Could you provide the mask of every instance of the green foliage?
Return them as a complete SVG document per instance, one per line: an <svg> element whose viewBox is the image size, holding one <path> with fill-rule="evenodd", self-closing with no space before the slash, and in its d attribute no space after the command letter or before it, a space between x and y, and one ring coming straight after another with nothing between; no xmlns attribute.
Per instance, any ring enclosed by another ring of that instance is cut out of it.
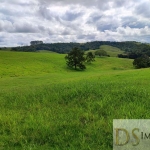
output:
<svg viewBox="0 0 150 150"><path fill-rule="evenodd" d="M128 54L118 54L118 57L121 58L129 58Z"/></svg>
<svg viewBox="0 0 150 150"><path fill-rule="evenodd" d="M40 50L47 50L59 53L67 53L72 50L73 47L76 47L84 51L93 50L99 49L100 47L104 49L104 50L108 52L107 50L110 49L112 51L113 51L113 47L118 48L120 50L127 52L127 53L139 51L143 52L148 55L150 56L150 45L143 43L139 43L134 41L126 42L119 42L101 41L92 41L94 42L78 43L72 43L74 42L66 43L54 43L40 44L32 46L13 47L12 50L13 51L17 51L34 52ZM115 53L115 51L113 55L117 55ZM110 54L108 53L111 57L111 52ZM121 51L120 54L122 53ZM107 44L107 48L106 46ZM111 47L108 47L109 46Z"/></svg>
<svg viewBox="0 0 150 150"><path fill-rule="evenodd" d="M149 56L145 55L144 55L140 57L139 57L135 59L134 58L133 65L137 68L146 68L150 67L150 60Z"/></svg>
<svg viewBox="0 0 150 150"><path fill-rule="evenodd" d="M95 59L95 55L91 52L89 52L86 54L86 58L85 58L87 62L90 62L95 61L94 57Z"/></svg>
<svg viewBox="0 0 150 150"><path fill-rule="evenodd" d="M73 68L74 66L75 70L78 68L82 70L87 68L85 66L83 63L85 62L84 53L84 52L77 48L73 48L72 51L69 52L67 56L65 56L66 61L66 65L67 63L68 67Z"/></svg>
<svg viewBox="0 0 150 150"><path fill-rule="evenodd" d="M101 57L102 56L108 56L107 52L104 50L97 50L95 53L95 55L97 55Z"/></svg>

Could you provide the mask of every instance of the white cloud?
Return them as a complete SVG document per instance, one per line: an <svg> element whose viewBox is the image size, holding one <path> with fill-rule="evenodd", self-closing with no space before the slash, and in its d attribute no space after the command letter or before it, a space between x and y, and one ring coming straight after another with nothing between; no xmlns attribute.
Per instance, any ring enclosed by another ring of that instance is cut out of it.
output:
<svg viewBox="0 0 150 150"><path fill-rule="evenodd" d="M78 0L19 0L21 1L15 0L0 0L0 46L12 46L22 44L28 45L31 40L42 40L45 42L82 42L98 40L111 40L115 41L130 40L135 40L145 42L150 42L149 38L150 34L150 19L149 21L150 13L149 8L150 0L133 0L129 1L123 0L107 0L103 1L99 0L92 0L94 1L86 0L82 1Z"/></svg>

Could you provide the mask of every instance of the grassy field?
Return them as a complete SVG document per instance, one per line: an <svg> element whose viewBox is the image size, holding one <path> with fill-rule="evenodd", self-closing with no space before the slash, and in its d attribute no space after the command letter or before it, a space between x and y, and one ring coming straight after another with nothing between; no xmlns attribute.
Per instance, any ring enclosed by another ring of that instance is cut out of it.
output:
<svg viewBox="0 0 150 150"><path fill-rule="evenodd" d="M88 51L95 52L97 50L105 50L109 56L110 55L112 57L117 57L118 54L123 54L124 52L125 51L121 51L119 48L107 45L104 45L100 46L100 48L95 50L90 50Z"/></svg>
<svg viewBox="0 0 150 150"><path fill-rule="evenodd" d="M84 71L79 71L69 70L66 66L64 56L63 54L50 53L34 53L12 52L5 52L1 51L0 54L0 132L0 149L15 150L97 150L112 150L112 127L113 119L146 119L150 118L149 109L150 111L150 81L149 79L150 69L134 69L132 65L133 60L109 57L96 58L95 62L91 64L87 64L87 69Z"/></svg>
<svg viewBox="0 0 150 150"><path fill-rule="evenodd" d="M52 51L46 50L39 50L35 52L46 53L57 53Z"/></svg>

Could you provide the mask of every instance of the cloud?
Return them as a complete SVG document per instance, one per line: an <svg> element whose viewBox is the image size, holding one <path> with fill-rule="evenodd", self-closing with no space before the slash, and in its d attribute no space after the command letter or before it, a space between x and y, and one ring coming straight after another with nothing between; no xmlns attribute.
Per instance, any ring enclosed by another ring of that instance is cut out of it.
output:
<svg viewBox="0 0 150 150"><path fill-rule="evenodd" d="M139 4L138 4L135 10L135 13L138 15L142 16L146 18L150 18L150 11L149 7L150 5L150 1L145 1L147 2L143 2Z"/></svg>
<svg viewBox="0 0 150 150"><path fill-rule="evenodd" d="M14 30L12 30L12 32L19 33L38 33L39 31L38 26L36 25L34 25L30 23L25 22L23 23L15 23L14 26Z"/></svg>
<svg viewBox="0 0 150 150"><path fill-rule="evenodd" d="M150 36L149 29L150 31L150 8L149 10L150 0L132 0L128 1L124 0L92 0L94 1L86 0L82 1L78 0L19 0L21 1L15 0L0 0L0 46L12 46L21 44L28 45L31 40L42 40L47 43L60 42L82 42L98 40L108 40L119 41L126 40L124 41L133 40L150 42L149 36Z"/></svg>
<svg viewBox="0 0 150 150"><path fill-rule="evenodd" d="M77 19L78 17L82 17L82 14L84 13L80 12L79 12L70 11L66 12L63 18L64 20L69 21L73 21Z"/></svg>
<svg viewBox="0 0 150 150"><path fill-rule="evenodd" d="M11 29L13 28L11 27L13 27L11 22L7 20L0 20L0 32L5 31L7 32L8 31Z"/></svg>

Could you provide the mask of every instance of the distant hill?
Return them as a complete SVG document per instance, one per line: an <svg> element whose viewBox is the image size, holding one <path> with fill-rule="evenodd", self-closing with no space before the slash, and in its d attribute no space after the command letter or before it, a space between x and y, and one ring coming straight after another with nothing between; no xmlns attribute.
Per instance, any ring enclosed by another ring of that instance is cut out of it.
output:
<svg viewBox="0 0 150 150"><path fill-rule="evenodd" d="M94 50L90 50L86 52L94 52L98 50L105 50L110 57L117 57L119 53L120 54L123 54L125 52L120 49L119 48L107 45L103 45L101 46L99 47L101 48Z"/></svg>
<svg viewBox="0 0 150 150"><path fill-rule="evenodd" d="M149 57L150 55L150 46L149 44L141 43L133 41L120 42L102 41L92 41L94 42L79 43L49 43L34 45L29 46L15 47L12 48L12 51L20 51L31 52L35 52L41 50L46 50L55 52L60 53L68 53L72 48L77 47L82 50L85 51L91 50L95 50L100 48L100 46L108 45L113 47L108 47L105 49L111 49L109 48L115 47L119 49L121 50L119 51L124 51L128 53L131 52L140 51L148 53Z"/></svg>

